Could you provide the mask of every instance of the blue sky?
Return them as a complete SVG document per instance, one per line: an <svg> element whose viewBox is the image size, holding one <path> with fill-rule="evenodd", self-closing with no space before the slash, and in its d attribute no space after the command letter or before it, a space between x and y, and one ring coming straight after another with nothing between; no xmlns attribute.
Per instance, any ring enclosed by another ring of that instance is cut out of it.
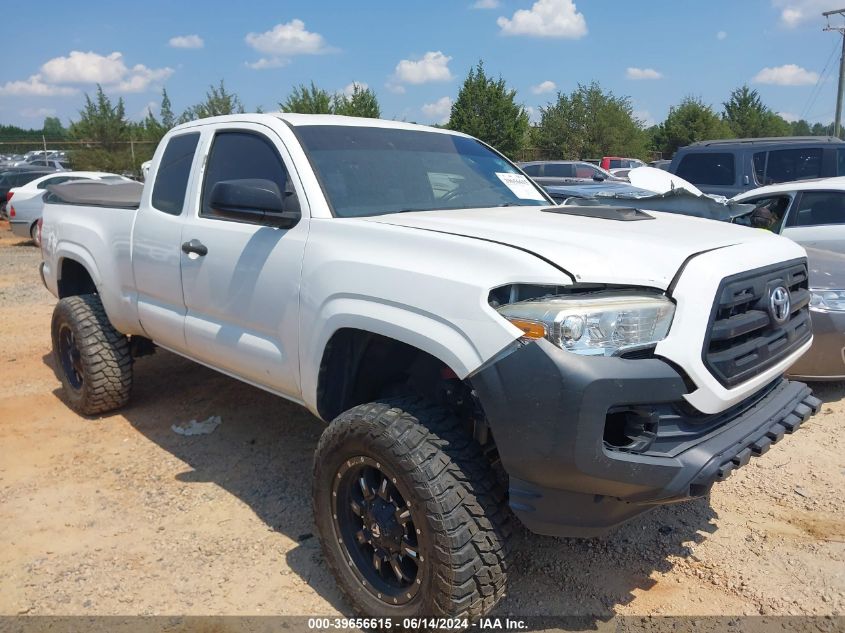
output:
<svg viewBox="0 0 845 633"><path fill-rule="evenodd" d="M4 62L0 67L0 122L38 128L45 115L57 115L65 122L76 117L85 92L92 92L98 80L113 97L124 96L130 118L140 118L148 106L157 112L161 87L166 86L176 113L201 100L209 84L223 78L248 108L276 109L294 85L313 81L331 91L340 91L357 81L377 91L384 117L429 123L443 120L469 68L482 58L491 74L501 74L518 93L518 99L535 112L561 92L594 80L617 94L630 96L638 115L650 123L664 118L670 106L691 93L718 107L732 88L747 82L759 91L767 105L786 116L826 122L833 119L840 40L836 33L824 32L821 11L842 5L834 0L736 0L623 2L607 0L397 0L343 1L293 0L189 3L146 0L118 9L114 2L21 2L4 14Z"/></svg>

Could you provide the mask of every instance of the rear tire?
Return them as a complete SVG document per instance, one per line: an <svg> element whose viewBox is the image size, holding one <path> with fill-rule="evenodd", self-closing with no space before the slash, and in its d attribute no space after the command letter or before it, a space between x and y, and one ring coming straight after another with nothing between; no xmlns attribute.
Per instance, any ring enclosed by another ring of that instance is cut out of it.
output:
<svg viewBox="0 0 845 633"><path fill-rule="evenodd" d="M315 521L325 557L342 592L357 613L368 617L391 616L398 627L397 618L429 616L474 619L488 613L504 595L511 533L510 517L502 489L475 441L465 433L460 421L443 409L411 397L356 406L335 419L322 435L315 454L313 488Z"/></svg>
<svg viewBox="0 0 845 633"><path fill-rule="evenodd" d="M35 224L33 224L30 230L31 239L35 246L40 247L40 243L38 227L37 221Z"/></svg>
<svg viewBox="0 0 845 633"><path fill-rule="evenodd" d="M61 299L55 307L52 320L53 357L57 375L62 384L66 400L73 409L84 415L94 415L120 408L128 402L132 384L132 359L127 338L112 326L97 295L89 294Z"/></svg>

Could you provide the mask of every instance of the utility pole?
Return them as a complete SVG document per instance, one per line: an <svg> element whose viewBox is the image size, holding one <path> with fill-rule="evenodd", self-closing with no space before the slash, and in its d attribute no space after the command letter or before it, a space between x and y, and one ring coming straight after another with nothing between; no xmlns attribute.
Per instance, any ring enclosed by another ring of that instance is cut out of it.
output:
<svg viewBox="0 0 845 633"><path fill-rule="evenodd" d="M834 123L834 136L839 137L841 129L841 119L843 100L843 90L845 90L845 26L832 26L830 20L832 16L839 16L845 18L845 9L828 11L821 14L827 19L827 24L823 31L837 31L842 37L842 52L840 58L840 64L835 118Z"/></svg>

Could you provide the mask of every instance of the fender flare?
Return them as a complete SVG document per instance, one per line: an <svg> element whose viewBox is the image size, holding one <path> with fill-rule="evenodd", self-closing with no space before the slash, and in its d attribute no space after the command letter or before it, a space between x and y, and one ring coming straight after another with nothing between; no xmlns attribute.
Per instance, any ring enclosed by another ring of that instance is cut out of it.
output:
<svg viewBox="0 0 845 633"><path fill-rule="evenodd" d="M356 329L384 336L404 343L427 353L443 362L462 380L485 361L468 336L453 324L435 315L407 305L396 304L382 300L347 295L333 297L324 304L315 323L320 325L309 340L313 341L304 348L311 351L301 357L301 368L303 400L312 411L316 411L319 372L327 344L335 333L343 329Z"/></svg>
<svg viewBox="0 0 845 633"><path fill-rule="evenodd" d="M75 243L67 242L61 242L56 246L55 257L57 264L56 276L57 284L61 281L61 271L65 260L69 259L75 261L83 267L88 273L97 288L99 292L102 287L102 277L94 259L90 252L82 246Z"/></svg>

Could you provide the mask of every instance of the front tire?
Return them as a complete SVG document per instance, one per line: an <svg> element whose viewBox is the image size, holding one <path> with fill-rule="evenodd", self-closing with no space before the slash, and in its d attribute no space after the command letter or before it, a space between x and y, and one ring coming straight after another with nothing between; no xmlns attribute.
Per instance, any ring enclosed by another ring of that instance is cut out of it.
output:
<svg viewBox="0 0 845 633"><path fill-rule="evenodd" d="M112 326L98 296L90 294L63 298L55 306L52 322L53 357L57 375L61 382L67 402L76 411L84 415L96 415L122 407L128 402L132 383L132 361L127 338Z"/></svg>
<svg viewBox="0 0 845 633"><path fill-rule="evenodd" d="M326 559L343 594L358 613L365 616L477 618L489 612L504 595L511 527L502 489L475 441L465 433L460 422L447 411L418 399L399 399L357 406L341 415L324 431L315 454L313 487L315 522Z"/></svg>

